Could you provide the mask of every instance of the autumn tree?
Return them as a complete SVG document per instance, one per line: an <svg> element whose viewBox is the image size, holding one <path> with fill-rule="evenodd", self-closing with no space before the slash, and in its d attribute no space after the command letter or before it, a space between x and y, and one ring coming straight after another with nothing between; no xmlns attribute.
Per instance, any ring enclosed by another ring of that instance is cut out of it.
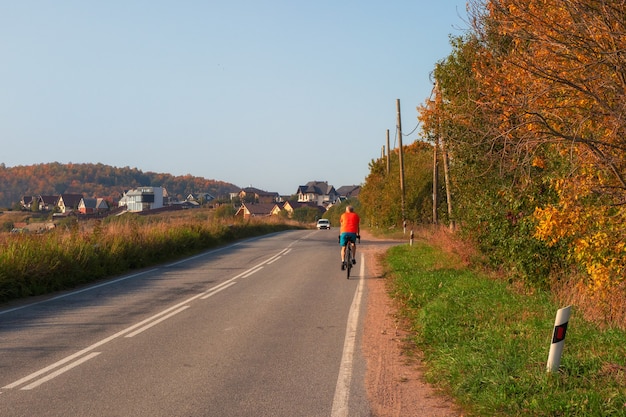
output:
<svg viewBox="0 0 626 417"><path fill-rule="evenodd" d="M426 135L444 134L450 151L453 185L464 227L495 261L514 260L513 266L538 279L552 270L578 268L583 274L585 284L593 293L606 294L623 281L626 274L625 232L624 228L626 200L626 140L624 118L626 72L624 54L626 43L626 3L595 0L492 0L469 2L471 29L467 35L453 40L453 54L436 65L434 76L441 88L443 106L433 106L429 101L419 109Z"/></svg>
<svg viewBox="0 0 626 417"><path fill-rule="evenodd" d="M450 168L450 183L454 206L453 213L463 235L472 241L487 257L493 265L506 268L535 285L544 285L543 281L558 256L556 248L549 248L533 237L533 224L529 216L536 206L536 195L541 194L543 200L550 197L537 188L543 188L542 181L530 180L538 176L537 169L525 167L514 154L506 152L506 145L499 142L498 135L494 138L492 126L494 117L483 104L486 98L480 79L474 71L478 64L486 59L489 50L474 34L452 39L453 53L437 64L433 73L439 90L418 109L423 135L435 144L438 138L449 154Z"/></svg>
<svg viewBox="0 0 626 417"><path fill-rule="evenodd" d="M624 117L626 107L626 62L623 51L626 47L626 4L622 2L579 0L565 2L554 0L501 0L487 3L488 16L477 29L486 38L496 35L505 40L500 49L492 49L499 66L479 67L484 85L492 96L488 102L491 112L501 114L498 133L510 140L512 151L525 156L527 164L543 168L550 165L568 168L552 178L551 187L558 195L558 201L538 208L534 213L538 223L536 236L551 245L566 241L572 261L581 266L588 277L587 285L593 292L604 293L623 281L626 274L626 262L623 243L626 237L624 229L626 194L626 121Z"/></svg>

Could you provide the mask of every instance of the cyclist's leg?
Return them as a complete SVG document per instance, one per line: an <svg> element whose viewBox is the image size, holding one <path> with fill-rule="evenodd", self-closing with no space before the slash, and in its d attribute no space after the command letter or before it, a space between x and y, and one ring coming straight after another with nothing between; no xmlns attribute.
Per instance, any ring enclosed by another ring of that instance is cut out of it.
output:
<svg viewBox="0 0 626 417"><path fill-rule="evenodd" d="M346 245L348 242L347 236L343 232L340 236L341 254L341 262L342 270L343 268L344 270L346 262L345 264Z"/></svg>

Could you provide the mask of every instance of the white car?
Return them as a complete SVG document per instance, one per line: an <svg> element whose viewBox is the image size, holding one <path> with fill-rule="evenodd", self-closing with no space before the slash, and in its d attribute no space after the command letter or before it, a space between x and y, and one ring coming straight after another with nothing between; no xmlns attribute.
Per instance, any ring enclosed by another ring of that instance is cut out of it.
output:
<svg viewBox="0 0 626 417"><path fill-rule="evenodd" d="M331 228L330 221L327 219L319 219L317 222L317 226L316 224L317 229L329 229Z"/></svg>

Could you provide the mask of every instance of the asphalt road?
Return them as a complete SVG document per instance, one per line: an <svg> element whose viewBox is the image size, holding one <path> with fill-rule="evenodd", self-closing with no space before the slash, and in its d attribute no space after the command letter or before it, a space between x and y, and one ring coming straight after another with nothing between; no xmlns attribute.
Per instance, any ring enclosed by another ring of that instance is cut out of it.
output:
<svg viewBox="0 0 626 417"><path fill-rule="evenodd" d="M363 281L365 271L362 257L349 281L340 269L337 230L286 232L248 240L184 260L108 280L82 289L16 305L0 307L0 416L169 416L308 416L370 416L364 387L364 363L359 345L365 297Z"/></svg>

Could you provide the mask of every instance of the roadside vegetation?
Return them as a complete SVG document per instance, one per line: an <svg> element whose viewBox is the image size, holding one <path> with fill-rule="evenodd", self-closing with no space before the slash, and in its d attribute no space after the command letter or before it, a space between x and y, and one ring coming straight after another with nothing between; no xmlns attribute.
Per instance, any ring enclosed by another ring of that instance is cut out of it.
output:
<svg viewBox="0 0 626 417"><path fill-rule="evenodd" d="M584 319L575 307L569 322L559 372L549 373L546 368L556 311L561 307L549 292L538 290L530 292L512 283L467 265L472 256L445 240L445 248L438 245L442 241L431 234L427 240L419 239L412 245L396 246L389 250L385 262L390 292L400 306L400 314L410 330L411 336L405 352L409 355L419 355L424 364L426 379L454 398L469 416L583 416L587 417L626 416L626 332L611 326L599 326Z"/></svg>
<svg viewBox="0 0 626 417"><path fill-rule="evenodd" d="M626 139L626 60L622 59L626 44L626 3L585 0L469 0L468 5L468 27L462 36L451 37L452 53L433 66L433 93L417 110L423 140L403 147L405 188L401 194L399 148L370 163L370 173L359 196L372 226L382 231L400 227L405 219L411 227L434 223L451 228L480 252L483 265L500 271L524 288L551 292L562 304L576 304L579 313L599 325L626 327Z"/></svg>
<svg viewBox="0 0 626 417"><path fill-rule="evenodd" d="M359 197L371 228L379 235L401 230L404 221L419 233L434 224L417 244L391 248L386 259L391 292L398 302L412 332L410 352L423 357L427 378L453 397L472 416L626 416L626 192L626 62L622 57L626 44L626 3L585 0L468 0L468 28L462 36L451 37L452 53L433 66L433 93L418 109L422 141L403 147L404 167L400 165L400 148L370 163L370 172ZM572 311L559 372L548 373L546 368L556 311L570 304ZM403 168L405 188L401 191L399 178Z"/></svg>
<svg viewBox="0 0 626 417"><path fill-rule="evenodd" d="M147 216L129 214L117 217L112 216L102 220L79 222L71 218L59 224L54 230L39 234L30 233L18 234L0 233L0 302L69 288L186 256L243 238L261 235L303 226L297 223L285 221L234 221L231 211L198 209Z"/></svg>

